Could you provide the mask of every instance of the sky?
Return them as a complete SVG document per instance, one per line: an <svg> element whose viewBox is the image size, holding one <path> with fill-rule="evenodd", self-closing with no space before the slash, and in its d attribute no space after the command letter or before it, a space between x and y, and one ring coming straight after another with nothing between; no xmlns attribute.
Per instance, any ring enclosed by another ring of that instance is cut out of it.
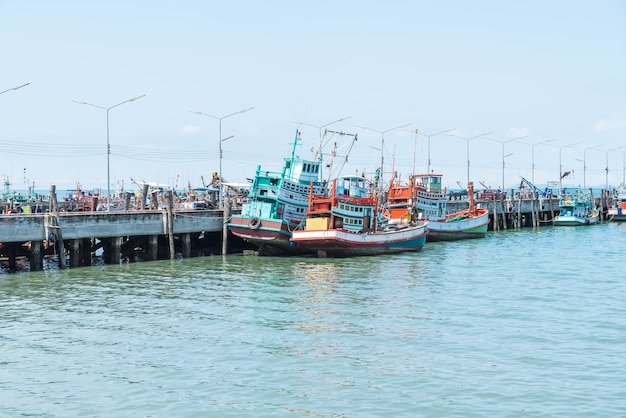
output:
<svg viewBox="0 0 626 418"><path fill-rule="evenodd" d="M299 129L301 141L296 154L308 159L320 142L321 127L358 135L341 174L364 174L370 178L382 162L386 180L394 171L400 179L429 170L442 174L447 188L466 187L468 177L477 186L516 188L523 177L540 185L559 180L559 172L570 171L563 186L615 186L624 179L626 143L626 4L625 0L431 1L313 1L107 0L1 0L0 5L0 37L3 41L0 92L29 82L25 87L0 94L0 173L18 190L34 184L37 189L73 189L78 182L84 190L107 189L107 171L113 188L136 189L134 182L153 181L180 187L200 187L221 170L225 182L246 182L260 164L264 170L279 170ZM335 135L329 140L345 151L344 136ZM110 155L107 163L107 115Z"/></svg>

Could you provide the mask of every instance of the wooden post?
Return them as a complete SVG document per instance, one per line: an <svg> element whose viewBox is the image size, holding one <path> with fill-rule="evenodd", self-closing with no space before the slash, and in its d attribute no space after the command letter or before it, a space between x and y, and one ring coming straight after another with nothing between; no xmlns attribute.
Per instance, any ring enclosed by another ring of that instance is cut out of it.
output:
<svg viewBox="0 0 626 418"><path fill-rule="evenodd" d="M151 235L147 237L147 255L148 259L152 261L157 260L158 256L158 235Z"/></svg>
<svg viewBox="0 0 626 418"><path fill-rule="evenodd" d="M191 234L189 233L183 233L181 239L182 237L182 248L183 258L190 258L191 256Z"/></svg>
<svg viewBox="0 0 626 418"><path fill-rule="evenodd" d="M29 255L30 271L39 271L43 269L43 245L42 241L31 241L31 246Z"/></svg>
<svg viewBox="0 0 626 418"><path fill-rule="evenodd" d="M535 220L534 226L539 228L540 224L540 211L542 212L543 210L540 205L539 197L538 192L534 192L533 195L534 199L535 215L534 222Z"/></svg>
<svg viewBox="0 0 626 418"><path fill-rule="evenodd" d="M81 266L92 266L92 238L83 238L80 246L81 260Z"/></svg>
<svg viewBox="0 0 626 418"><path fill-rule="evenodd" d="M125 192L124 197L124 211L126 211L130 210L131 206L130 207L131 197L131 193L129 192Z"/></svg>
<svg viewBox="0 0 626 418"><path fill-rule="evenodd" d="M167 215L167 230L169 246L169 250L170 260L174 260L175 258L174 236L173 231L173 195L171 190L167 190L165 196L165 203Z"/></svg>
<svg viewBox="0 0 626 418"><path fill-rule="evenodd" d="M523 202L522 198L521 189L518 194L518 207L517 222L516 229L518 229L518 230L523 226L521 218L522 214L522 202Z"/></svg>
<svg viewBox="0 0 626 418"><path fill-rule="evenodd" d="M593 194L593 189L589 187L589 191L591 204L592 209L595 208L596 204L595 198ZM602 222L602 211L600 210L599 220L601 224ZM602 208L603 195L603 191L601 191L601 196L600 200L601 202L601 206Z"/></svg>
<svg viewBox="0 0 626 418"><path fill-rule="evenodd" d="M17 261L15 247L14 245L9 245L4 247L7 253L9 266L9 271L13 272L17 271Z"/></svg>
<svg viewBox="0 0 626 418"><path fill-rule="evenodd" d="M120 264L121 260L121 255L122 237L114 237L109 240L108 250L109 252L108 259L111 264Z"/></svg>
<svg viewBox="0 0 626 418"><path fill-rule="evenodd" d="M228 250L228 223L230 218L231 204L231 200L228 196L224 199L223 218L222 243L222 255L226 255Z"/></svg>
<svg viewBox="0 0 626 418"><path fill-rule="evenodd" d="M497 206L497 202L496 197L494 194L493 201L493 209L494 227L494 231L498 231L499 229L499 224Z"/></svg>
<svg viewBox="0 0 626 418"><path fill-rule="evenodd" d="M148 188L149 188L148 184L144 184L142 188L141 199L139 210L146 210L148 192Z"/></svg>
<svg viewBox="0 0 626 418"><path fill-rule="evenodd" d="M604 222L604 212L605 202L606 190L602 190L601 192L600 207L600 213L599 218L601 223ZM592 205L595 205L595 201L593 198L593 193L592 195ZM590 193L592 193L592 189L590 187Z"/></svg>
<svg viewBox="0 0 626 418"><path fill-rule="evenodd" d="M60 223L59 210L57 198L56 193L56 185L51 185L50 194L50 198L51 212L55 219L57 234L57 248L59 260L60 268L63 269L67 268L66 262L64 245L62 236L62 232Z"/></svg>
<svg viewBox="0 0 626 418"><path fill-rule="evenodd" d="M159 202L158 193L157 191L153 191L151 194L150 203L150 209L158 209L159 207Z"/></svg>
<svg viewBox="0 0 626 418"><path fill-rule="evenodd" d="M70 240L70 266L73 267L79 267L81 263L80 250L80 239L74 239Z"/></svg>

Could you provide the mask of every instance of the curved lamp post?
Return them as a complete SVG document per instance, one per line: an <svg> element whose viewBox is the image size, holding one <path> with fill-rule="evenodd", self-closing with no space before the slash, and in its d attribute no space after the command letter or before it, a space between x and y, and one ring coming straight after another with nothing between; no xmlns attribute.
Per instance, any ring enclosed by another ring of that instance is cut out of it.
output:
<svg viewBox="0 0 626 418"><path fill-rule="evenodd" d="M452 128L450 129L449 129L434 133L430 134L426 134L421 132L417 132L417 130L416 129L416 133L420 135L425 136L428 138L427 147L427 159L428 157L427 166L427 174L430 174L431 161L430 154L430 141L431 137L441 134L450 132L456 130L456 128Z"/></svg>
<svg viewBox="0 0 626 418"><path fill-rule="evenodd" d="M625 149L626 147L625 146L622 146L614 148L607 150L605 150L606 155L605 160L606 167L605 170L605 190L608 190L608 175L609 171L608 158L608 153L612 151L617 151L621 149ZM623 156L624 156L624 153L622 152ZM625 166L623 167L626 167L626 163ZM622 158L626 158L626 157L624 157ZM626 170L626 168L623 169Z"/></svg>
<svg viewBox="0 0 626 418"><path fill-rule="evenodd" d="M504 147L506 143L511 142L528 137L528 135L524 135L522 136L503 141L491 138L484 137L486 138L483 139L485 139L500 143L502 146L502 183L501 188L502 186L502 191L505 191L505 183L504 179L505 167L505 157L512 155L513 153L509 154L505 156L505 154Z"/></svg>
<svg viewBox="0 0 626 418"><path fill-rule="evenodd" d="M586 189L586 152L587 150L599 147L604 145L606 144L598 144L600 145L590 146L592 147L578 148L583 150L583 189ZM573 148L577 148L579 147L575 147Z"/></svg>
<svg viewBox="0 0 626 418"><path fill-rule="evenodd" d="M27 83L14 87L8 89L0 92L0 94L2 94L11 91L16 90L29 85L31 83Z"/></svg>
<svg viewBox="0 0 626 418"><path fill-rule="evenodd" d="M209 117L215 119L219 121L219 185L219 207L223 209L223 202L222 195L223 189L222 185L223 181L222 176L222 142L228 139L232 138L232 136L228 138L222 138L222 120L238 114L240 114L254 109L254 107L251 107L220 117L215 116L192 109L189 110L190 112Z"/></svg>
<svg viewBox="0 0 626 418"><path fill-rule="evenodd" d="M468 138L457 135L451 134L445 134L447 135L455 137L466 140L467 145L466 149L467 163L467 184L469 184L470 180L470 168L469 147L469 142L474 139L493 133L493 131L489 131L482 134L471 137Z"/></svg>
<svg viewBox="0 0 626 418"><path fill-rule="evenodd" d="M402 129L407 132L413 133L415 134L414 141L414 147L413 160L412 175L416 174L415 173L416 159L417 139L417 138L419 131L417 128L414 130Z"/></svg>
<svg viewBox="0 0 626 418"><path fill-rule="evenodd" d="M562 167L562 150L563 148L572 147L576 145L578 145L582 143L582 141L581 141L574 143L560 146L550 145L559 149L559 195L561 194L562 190L562 180L563 176Z"/></svg>
<svg viewBox="0 0 626 418"><path fill-rule="evenodd" d="M107 154L107 211L110 211L111 190L110 189L110 151L109 128L109 111L112 109L122 105L129 102L135 101L146 96L144 95L134 97L109 107L106 107L98 105L83 101L73 99L71 100L79 104L92 106L106 111L106 132Z"/></svg>
<svg viewBox="0 0 626 418"><path fill-rule="evenodd" d="M554 139L546 140L533 144L521 141L517 141L517 142L531 146L531 181L533 185L535 184L534 173L535 168L534 157L534 147L538 145L545 144L553 141L557 139L555 137Z"/></svg>

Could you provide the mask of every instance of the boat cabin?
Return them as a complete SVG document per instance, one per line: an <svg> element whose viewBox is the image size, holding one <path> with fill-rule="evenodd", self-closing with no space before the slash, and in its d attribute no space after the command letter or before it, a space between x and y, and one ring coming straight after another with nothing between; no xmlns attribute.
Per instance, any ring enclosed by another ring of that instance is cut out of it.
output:
<svg viewBox="0 0 626 418"><path fill-rule="evenodd" d="M376 199L371 193L365 178L354 176L346 176L333 181L330 197L310 195L306 226L306 230L333 229L341 229L356 233L373 230L376 219L375 215L377 204Z"/></svg>
<svg viewBox="0 0 626 418"><path fill-rule="evenodd" d="M423 185L424 190L429 193L442 193L442 176L444 175L438 174L419 174L415 176L415 183Z"/></svg>

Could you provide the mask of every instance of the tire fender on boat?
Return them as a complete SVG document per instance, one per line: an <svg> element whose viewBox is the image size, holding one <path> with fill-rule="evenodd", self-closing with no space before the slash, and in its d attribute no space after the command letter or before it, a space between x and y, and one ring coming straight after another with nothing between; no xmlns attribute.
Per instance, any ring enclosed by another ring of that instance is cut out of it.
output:
<svg viewBox="0 0 626 418"><path fill-rule="evenodd" d="M261 223L260 218L256 217L254 217L249 220L248 225L250 229L257 229L260 225Z"/></svg>

